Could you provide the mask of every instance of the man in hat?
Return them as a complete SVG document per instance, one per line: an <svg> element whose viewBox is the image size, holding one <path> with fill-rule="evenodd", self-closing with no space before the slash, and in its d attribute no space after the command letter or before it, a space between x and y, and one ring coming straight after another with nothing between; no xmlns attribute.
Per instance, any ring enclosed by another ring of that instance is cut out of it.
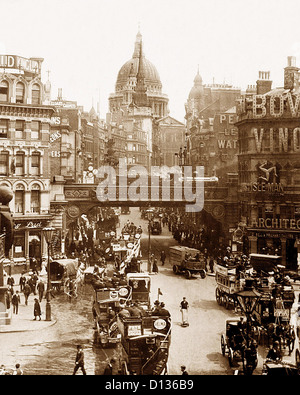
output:
<svg viewBox="0 0 300 395"><path fill-rule="evenodd" d="M40 304L37 298L35 298L34 301L34 320L36 320L36 317L39 317L40 322L41 320L41 309Z"/></svg>
<svg viewBox="0 0 300 395"><path fill-rule="evenodd" d="M187 326L189 325L188 320L188 309L189 305L187 299L186 301L186 297L183 297L183 299L180 304L180 308L182 315L182 326Z"/></svg>
<svg viewBox="0 0 300 395"><path fill-rule="evenodd" d="M181 368L182 375L188 375L188 372L186 370L186 366L182 365Z"/></svg>
<svg viewBox="0 0 300 395"><path fill-rule="evenodd" d="M13 313L18 314L18 309L20 302L20 298L19 291L17 291L13 294L12 298L13 312Z"/></svg>
<svg viewBox="0 0 300 395"><path fill-rule="evenodd" d="M156 300L154 303L154 307L152 309L152 313L150 313L154 316L159 316L160 314L161 307L160 304L159 300Z"/></svg>
<svg viewBox="0 0 300 395"><path fill-rule="evenodd" d="M75 375L78 369L81 368L83 375L86 375L86 372L84 366L84 353L81 345L77 345L77 352L76 356L75 365L73 373L73 375Z"/></svg>
<svg viewBox="0 0 300 395"><path fill-rule="evenodd" d="M170 313L169 312L165 307L165 303L163 302L161 302L160 307L160 315L163 316L170 317Z"/></svg>
<svg viewBox="0 0 300 395"><path fill-rule="evenodd" d="M280 350L280 346L279 341L276 340L273 345L269 350L266 358L276 362L281 361L282 357Z"/></svg>

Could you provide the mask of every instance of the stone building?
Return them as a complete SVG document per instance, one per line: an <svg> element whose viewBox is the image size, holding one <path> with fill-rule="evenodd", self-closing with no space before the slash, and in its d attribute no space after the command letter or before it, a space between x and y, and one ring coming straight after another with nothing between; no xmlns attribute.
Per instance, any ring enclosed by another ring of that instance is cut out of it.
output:
<svg viewBox="0 0 300 395"><path fill-rule="evenodd" d="M178 154L185 144L185 134L186 130L185 125L181 122L168 115L153 122L153 145L152 164L157 166L161 166L163 165L171 167L179 164Z"/></svg>
<svg viewBox="0 0 300 395"><path fill-rule="evenodd" d="M55 110L49 104L49 86L41 81L41 70L43 59L39 58L32 58L28 59L14 55L0 55L0 185L5 185L11 188L14 196L10 204L10 208L13 215L15 226L15 234L13 247L11 251L11 260L15 265L20 264L30 266L30 258L35 257L39 262L46 251L45 239L43 233L43 228L51 222L52 217L50 213L50 171L49 152L50 120Z"/></svg>
<svg viewBox="0 0 300 395"><path fill-rule="evenodd" d="M112 126L124 131L115 136L115 146L119 145L121 146L123 142L122 138L125 137L125 157L128 164L140 164L148 168L153 164L153 137L153 128L154 121L162 118L168 115L168 97L162 91L162 84L156 68L149 60L145 58L143 50L142 35L138 31L132 58L123 65L118 74L114 92L109 97L109 121L113 122Z"/></svg>
<svg viewBox="0 0 300 395"><path fill-rule="evenodd" d="M283 87L272 89L272 83L269 72L260 72L258 81L256 94L243 97L238 106L238 119L236 125L239 135L239 199L241 203L241 222L244 226L249 241L248 245L250 253L267 253L281 256L283 265L290 269L297 269L300 264L300 178L299 174L300 164L300 130L299 126L300 116L299 106L300 100L300 70L296 65L295 57L288 57L288 64L284 71L284 83Z"/></svg>
<svg viewBox="0 0 300 395"><path fill-rule="evenodd" d="M237 244L233 242L232 233L238 228L239 216L237 190L238 153L238 140L237 129L234 124L236 120L236 101L241 95L241 90L228 84L204 84L198 70L194 80L194 84L190 91L185 105L186 133L185 148L182 153L183 163L194 167L203 165L205 177L218 177L218 181L213 184L205 184L206 191L204 209L195 215L195 220L200 228L204 227L209 239L216 243L228 245L232 245L234 251L237 251Z"/></svg>

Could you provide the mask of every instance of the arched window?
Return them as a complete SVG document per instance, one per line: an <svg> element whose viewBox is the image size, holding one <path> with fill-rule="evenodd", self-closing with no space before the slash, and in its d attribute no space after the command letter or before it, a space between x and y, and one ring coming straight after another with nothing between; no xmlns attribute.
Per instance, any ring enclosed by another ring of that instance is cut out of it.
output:
<svg viewBox="0 0 300 395"><path fill-rule="evenodd" d="M8 102L9 96L9 86L7 81L1 81L0 84L0 102Z"/></svg>
<svg viewBox="0 0 300 395"><path fill-rule="evenodd" d="M31 189L31 212L34 213L40 213L40 187L38 184L34 184Z"/></svg>
<svg viewBox="0 0 300 395"><path fill-rule="evenodd" d="M15 195L15 213L24 213L24 203L25 189L23 184L19 184L16 186Z"/></svg>
<svg viewBox="0 0 300 395"><path fill-rule="evenodd" d="M22 82L18 82L16 86L16 103L24 103L25 86L24 85Z"/></svg>
<svg viewBox="0 0 300 395"><path fill-rule="evenodd" d="M40 86L37 84L33 84L32 89L32 104L40 104Z"/></svg>

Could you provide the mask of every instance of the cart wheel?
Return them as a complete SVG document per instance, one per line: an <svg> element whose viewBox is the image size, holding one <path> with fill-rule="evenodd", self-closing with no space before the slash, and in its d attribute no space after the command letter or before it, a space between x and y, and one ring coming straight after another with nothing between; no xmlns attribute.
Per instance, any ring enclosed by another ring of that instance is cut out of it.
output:
<svg viewBox="0 0 300 395"><path fill-rule="evenodd" d="M215 291L216 299L217 302L220 306L221 304L221 292L218 287L217 289L216 287L216 293Z"/></svg>
<svg viewBox="0 0 300 395"><path fill-rule="evenodd" d="M222 355L225 356L225 351L226 347L224 335L222 335L221 338L221 345Z"/></svg>
<svg viewBox="0 0 300 395"><path fill-rule="evenodd" d="M234 360L233 351L231 347L229 349L228 359L230 367L234 366L233 365L233 358Z"/></svg>
<svg viewBox="0 0 300 395"><path fill-rule="evenodd" d="M296 349L295 356L295 360L297 369L300 370L300 354L299 349Z"/></svg>
<svg viewBox="0 0 300 395"><path fill-rule="evenodd" d="M226 295L224 295L224 305L226 309L229 309L229 297Z"/></svg>
<svg viewBox="0 0 300 395"><path fill-rule="evenodd" d="M190 279L192 276L190 271L188 269L185 273L185 275L186 279Z"/></svg>
<svg viewBox="0 0 300 395"><path fill-rule="evenodd" d="M176 274L178 274L178 267L175 265L173 265L173 272Z"/></svg>
<svg viewBox="0 0 300 395"><path fill-rule="evenodd" d="M200 269L200 275L203 280L206 276L206 272L203 268L201 271Z"/></svg>

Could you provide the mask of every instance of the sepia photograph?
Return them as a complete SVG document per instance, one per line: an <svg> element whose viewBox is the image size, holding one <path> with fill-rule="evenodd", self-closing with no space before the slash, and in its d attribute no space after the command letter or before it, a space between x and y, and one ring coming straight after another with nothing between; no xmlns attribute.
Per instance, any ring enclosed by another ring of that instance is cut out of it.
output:
<svg viewBox="0 0 300 395"><path fill-rule="evenodd" d="M0 0L1 19L0 30L0 375L49 376L105 376L98 385L106 390L165 390L196 391L200 376L294 376L300 374L300 33L299 25L300 1L294 0Z"/></svg>

